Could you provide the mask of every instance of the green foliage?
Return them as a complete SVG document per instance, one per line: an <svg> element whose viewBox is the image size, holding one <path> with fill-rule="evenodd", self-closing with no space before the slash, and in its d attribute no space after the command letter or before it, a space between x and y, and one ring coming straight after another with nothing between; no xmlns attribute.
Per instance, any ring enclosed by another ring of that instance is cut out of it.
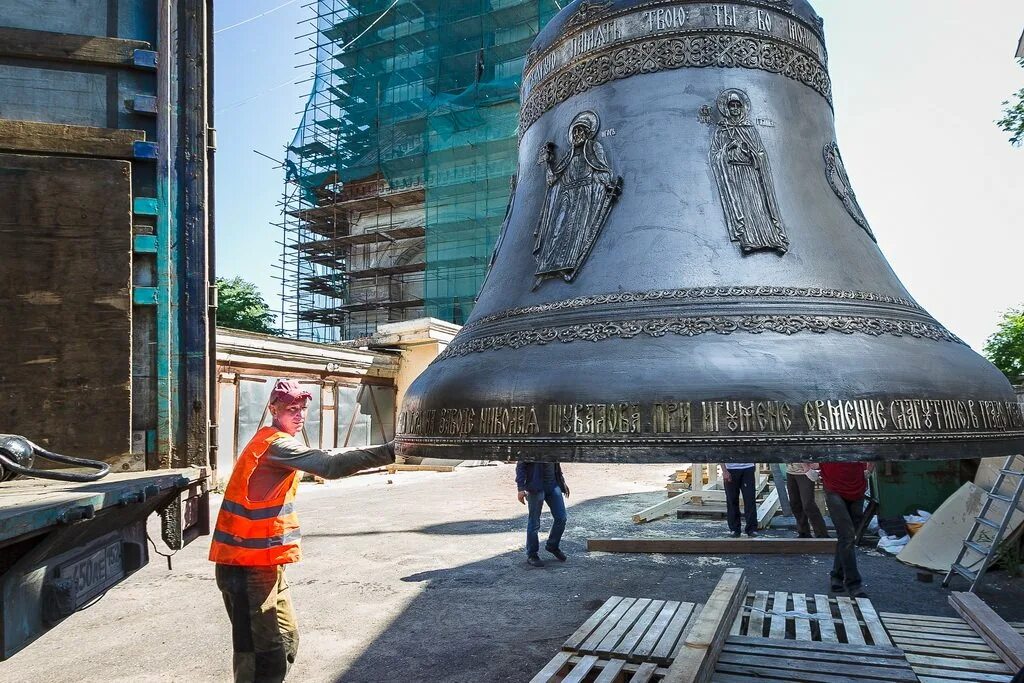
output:
<svg viewBox="0 0 1024 683"><path fill-rule="evenodd" d="M1011 309L1005 313L995 333L987 340L984 349L986 355L1012 382L1016 382L1024 373L1024 307L1017 309Z"/></svg>
<svg viewBox="0 0 1024 683"><path fill-rule="evenodd" d="M276 318L254 284L239 277L229 279L217 278L218 301L217 316L217 325L223 327L275 335L279 335L283 332L270 325Z"/></svg>
<svg viewBox="0 0 1024 683"><path fill-rule="evenodd" d="M1010 142L1015 146L1021 146L1024 142L1024 87L1003 103L1005 116L996 123L1000 128L1010 134ZM1024 58L1018 61L1024 68Z"/></svg>

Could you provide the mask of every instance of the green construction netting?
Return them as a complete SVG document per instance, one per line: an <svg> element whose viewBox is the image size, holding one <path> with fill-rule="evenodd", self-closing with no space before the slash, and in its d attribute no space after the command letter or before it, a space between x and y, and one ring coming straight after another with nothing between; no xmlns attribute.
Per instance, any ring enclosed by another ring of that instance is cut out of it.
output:
<svg viewBox="0 0 1024 683"><path fill-rule="evenodd" d="M288 150L287 173L302 209L323 205L323 187L381 180L390 188L423 188L426 268L423 277L424 314L462 324L468 316L485 272L508 200L509 176L515 172L519 84L526 54L539 29L560 9L554 0L320 0L316 4L317 75L301 123ZM321 264L315 266L316 275L330 276ZM317 306L331 306L330 301L318 301Z"/></svg>

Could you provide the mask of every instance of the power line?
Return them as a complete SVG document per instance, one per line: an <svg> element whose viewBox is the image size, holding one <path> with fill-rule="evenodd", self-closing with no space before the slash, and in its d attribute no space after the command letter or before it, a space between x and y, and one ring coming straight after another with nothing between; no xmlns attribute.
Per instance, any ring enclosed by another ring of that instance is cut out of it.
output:
<svg viewBox="0 0 1024 683"><path fill-rule="evenodd" d="M268 15L276 11L299 1L300 0L289 0L262 13L236 23L216 30L214 31L214 35L216 35L251 22Z"/></svg>

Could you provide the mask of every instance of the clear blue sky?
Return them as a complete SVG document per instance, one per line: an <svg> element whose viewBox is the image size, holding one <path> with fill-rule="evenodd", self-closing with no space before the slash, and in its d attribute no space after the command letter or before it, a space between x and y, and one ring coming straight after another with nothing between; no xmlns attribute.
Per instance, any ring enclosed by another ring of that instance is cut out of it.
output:
<svg viewBox="0 0 1024 683"><path fill-rule="evenodd" d="M1000 115L1000 103L1024 85L1024 71L1011 59L1024 25L1024 4L1017 0L987 0L977 5L955 0L813 0L824 19L834 87L838 138L851 179L884 253L912 294L939 320L978 349L997 322L1001 311L1024 303L1020 263L1024 257L1024 149L1013 149L993 123ZM308 31L312 0L297 0L261 18L216 34L218 271L223 276L239 275L256 282L273 308L279 309L280 283L274 279L280 251L278 222L283 173L252 149L280 159L298 121L310 84L291 84L312 74L307 56L294 54L310 45L308 38L295 39ZM216 27L224 28L285 4L288 0L216 0Z"/></svg>

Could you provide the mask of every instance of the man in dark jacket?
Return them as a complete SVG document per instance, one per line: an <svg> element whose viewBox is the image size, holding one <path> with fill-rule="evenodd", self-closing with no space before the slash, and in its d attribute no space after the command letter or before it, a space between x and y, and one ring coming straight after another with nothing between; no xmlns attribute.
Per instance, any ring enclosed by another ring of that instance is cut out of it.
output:
<svg viewBox="0 0 1024 683"><path fill-rule="evenodd" d="M566 561L566 556L560 549L560 541L566 524L567 518L563 496L570 495L559 463L519 461L516 468L516 480L519 502L527 505L529 513L527 529L527 562L534 567L541 567L545 565L539 557L539 541L540 517L543 505L546 501L553 518L552 526L545 546L545 550L561 561Z"/></svg>

